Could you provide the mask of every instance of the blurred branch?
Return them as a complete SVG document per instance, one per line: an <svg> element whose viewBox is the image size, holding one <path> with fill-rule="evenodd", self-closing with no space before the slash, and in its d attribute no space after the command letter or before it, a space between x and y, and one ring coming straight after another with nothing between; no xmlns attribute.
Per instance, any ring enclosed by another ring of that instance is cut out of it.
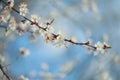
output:
<svg viewBox="0 0 120 80"><path fill-rule="evenodd" d="M11 78L9 76L4 70L1 64L0 65L0 69L5 77L8 79L6 80L11 80Z"/></svg>

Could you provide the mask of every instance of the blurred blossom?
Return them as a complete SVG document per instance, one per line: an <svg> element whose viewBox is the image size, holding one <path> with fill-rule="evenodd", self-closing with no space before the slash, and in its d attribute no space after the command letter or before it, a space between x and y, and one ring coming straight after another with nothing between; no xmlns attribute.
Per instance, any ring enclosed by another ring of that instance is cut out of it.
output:
<svg viewBox="0 0 120 80"><path fill-rule="evenodd" d="M0 12L0 23L3 22L3 23L7 23L7 22L10 18L11 14L10 16L10 11L8 10L2 10L4 11Z"/></svg>
<svg viewBox="0 0 120 80"><path fill-rule="evenodd" d="M88 38L90 38L92 35L92 31L90 29L86 29L85 33Z"/></svg>
<svg viewBox="0 0 120 80"><path fill-rule="evenodd" d="M14 17L11 17L9 23L9 28L14 31L16 29L16 25L17 25Z"/></svg>
<svg viewBox="0 0 120 80"><path fill-rule="evenodd" d="M30 80L22 75L17 79L20 80Z"/></svg>
<svg viewBox="0 0 120 80"><path fill-rule="evenodd" d="M45 80L55 80L56 76L53 74L49 72L42 72L40 73L40 77L41 77Z"/></svg>
<svg viewBox="0 0 120 80"><path fill-rule="evenodd" d="M62 79L66 77L68 75L65 73L59 73L58 76Z"/></svg>
<svg viewBox="0 0 120 80"><path fill-rule="evenodd" d="M72 37L71 38L72 43L73 42L77 42L77 38L74 36Z"/></svg>
<svg viewBox="0 0 120 80"><path fill-rule="evenodd" d="M103 40L104 42L108 42L109 38L108 34L103 34Z"/></svg>
<svg viewBox="0 0 120 80"><path fill-rule="evenodd" d="M22 47L19 49L21 55L23 56L27 56L31 54L30 53L29 49L26 49Z"/></svg>
<svg viewBox="0 0 120 80"><path fill-rule="evenodd" d="M64 65L60 67L60 71L63 72L67 73L71 71L75 65L77 63L74 61L68 61L68 62L64 64Z"/></svg>
<svg viewBox="0 0 120 80"><path fill-rule="evenodd" d="M14 0L8 0L8 3L10 3L9 7L13 7L14 5Z"/></svg>
<svg viewBox="0 0 120 80"><path fill-rule="evenodd" d="M48 71L49 69L49 65L47 63L43 63L42 62L41 67L43 71Z"/></svg>
<svg viewBox="0 0 120 80"><path fill-rule="evenodd" d="M36 71L32 70L29 74L30 78L35 78L36 76Z"/></svg>
<svg viewBox="0 0 120 80"><path fill-rule="evenodd" d="M96 49L94 53L94 55L98 55L96 54L100 53L104 54L106 51L104 48L105 45L108 45L104 42L105 43L102 43L98 41L95 45Z"/></svg>
<svg viewBox="0 0 120 80"><path fill-rule="evenodd" d="M116 64L120 64L120 56L115 56L114 60Z"/></svg>
<svg viewBox="0 0 120 80"><path fill-rule="evenodd" d="M101 19L100 13L96 3L95 1L97 0L82 0L82 4L83 2L82 6L82 10L86 12L90 11L91 12L92 12L95 17L99 20Z"/></svg>
<svg viewBox="0 0 120 80"><path fill-rule="evenodd" d="M31 14L31 21L35 22L33 23L38 23L40 19L41 18L37 15L33 14L32 16Z"/></svg>
<svg viewBox="0 0 120 80"><path fill-rule="evenodd" d="M104 72L101 73L102 80L112 80L112 79L109 74L109 73L104 71Z"/></svg>

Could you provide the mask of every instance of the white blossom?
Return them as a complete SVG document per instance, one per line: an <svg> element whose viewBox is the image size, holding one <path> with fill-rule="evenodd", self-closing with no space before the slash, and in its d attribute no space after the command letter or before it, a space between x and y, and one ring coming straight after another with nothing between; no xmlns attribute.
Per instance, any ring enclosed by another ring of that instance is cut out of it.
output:
<svg viewBox="0 0 120 80"><path fill-rule="evenodd" d="M50 33L46 32L44 35L46 43L51 42L54 40L54 36Z"/></svg>
<svg viewBox="0 0 120 80"><path fill-rule="evenodd" d="M9 28L14 31L16 29L16 25L17 25L14 17L11 17L9 23Z"/></svg>
<svg viewBox="0 0 120 80"><path fill-rule="evenodd" d="M109 40L109 35L107 34L103 34L102 39L103 37L104 42L108 42Z"/></svg>
<svg viewBox="0 0 120 80"><path fill-rule="evenodd" d="M40 73L40 77L41 77L45 80L55 80L55 79L57 76L49 72L42 72Z"/></svg>
<svg viewBox="0 0 120 80"><path fill-rule="evenodd" d="M25 22L20 22L18 23L18 27L19 27L25 31L27 31L29 29L29 25L30 25L29 21L23 21Z"/></svg>
<svg viewBox="0 0 120 80"><path fill-rule="evenodd" d="M35 22L33 23L38 23L40 18L38 15L33 14L32 16L31 14L31 21Z"/></svg>
<svg viewBox="0 0 120 80"><path fill-rule="evenodd" d="M49 65L47 63L43 63L42 62L41 67L44 71L48 71L49 69Z"/></svg>
<svg viewBox="0 0 120 80"><path fill-rule="evenodd" d="M94 53L94 55L97 55L99 53L103 53L101 54L105 53L104 44L98 41L97 44L95 44L96 49Z"/></svg>
<svg viewBox="0 0 120 80"><path fill-rule="evenodd" d="M58 77L62 78L62 79L66 77L68 75L65 73L60 73L59 72Z"/></svg>
<svg viewBox="0 0 120 80"><path fill-rule="evenodd" d="M17 79L20 80L30 80L22 75Z"/></svg>
<svg viewBox="0 0 120 80"><path fill-rule="evenodd" d="M26 16L26 15L28 12L27 4L23 3L21 3L19 7L20 7L19 12L20 10L20 15L25 16Z"/></svg>
<svg viewBox="0 0 120 80"><path fill-rule="evenodd" d="M49 33L54 33L54 28L52 26L48 26L47 29Z"/></svg>
<svg viewBox="0 0 120 80"><path fill-rule="evenodd" d="M34 33L35 32L39 30L40 29L36 26L31 26L30 29L30 31Z"/></svg>
<svg viewBox="0 0 120 80"><path fill-rule="evenodd" d="M10 11L8 10L3 10L0 14L0 23L3 22L3 23L7 23L10 18L11 14L10 16Z"/></svg>
<svg viewBox="0 0 120 80"><path fill-rule="evenodd" d="M64 40L64 36L63 32L59 31L58 33L58 37L57 38L54 42L56 46L61 47L63 45L67 46Z"/></svg>
<svg viewBox="0 0 120 80"><path fill-rule="evenodd" d="M14 0L8 0L8 4L5 8L6 10L10 10L14 5Z"/></svg>
<svg viewBox="0 0 120 80"><path fill-rule="evenodd" d="M17 27L17 31L19 35L20 35L24 34L22 33L29 30L30 29L29 25L29 21L25 21L23 22L19 22Z"/></svg>
<svg viewBox="0 0 120 80"><path fill-rule="evenodd" d="M109 73L105 71L101 73L101 76L102 80L112 80L112 79Z"/></svg>
<svg viewBox="0 0 120 80"><path fill-rule="evenodd" d="M68 62L64 64L64 65L60 67L60 71L66 73L72 70L73 66L74 67L76 63L75 61L68 61Z"/></svg>
<svg viewBox="0 0 120 80"><path fill-rule="evenodd" d="M13 7L14 5L14 0L8 0L12 3L10 3L10 7Z"/></svg>
<svg viewBox="0 0 120 80"><path fill-rule="evenodd" d="M21 48L19 50L21 55L26 56L28 56L30 53L29 49Z"/></svg>

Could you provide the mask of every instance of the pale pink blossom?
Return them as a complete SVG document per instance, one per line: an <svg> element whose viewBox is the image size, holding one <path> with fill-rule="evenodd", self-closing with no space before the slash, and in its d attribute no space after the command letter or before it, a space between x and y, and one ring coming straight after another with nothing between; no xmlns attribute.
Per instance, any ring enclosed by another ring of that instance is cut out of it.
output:
<svg viewBox="0 0 120 80"><path fill-rule="evenodd" d="M21 3L19 7L20 7L19 12L20 10L20 15L25 16L26 16L26 15L28 12L27 4L23 3Z"/></svg>
<svg viewBox="0 0 120 80"><path fill-rule="evenodd" d="M14 31L16 29L16 25L17 25L14 17L11 17L9 21L9 28Z"/></svg>
<svg viewBox="0 0 120 80"><path fill-rule="evenodd" d="M22 75L17 79L20 80L30 80Z"/></svg>

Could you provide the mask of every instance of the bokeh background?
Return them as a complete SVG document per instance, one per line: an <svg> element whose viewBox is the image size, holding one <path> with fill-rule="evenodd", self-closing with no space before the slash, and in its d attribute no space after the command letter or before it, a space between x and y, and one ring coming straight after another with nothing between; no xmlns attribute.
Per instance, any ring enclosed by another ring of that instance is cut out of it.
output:
<svg viewBox="0 0 120 80"><path fill-rule="evenodd" d="M94 56L94 53L88 53L86 49L82 46L71 45L67 48L63 47L62 48L54 46L53 44L47 44L43 41L45 40L39 36L36 36L36 40L34 42L29 39L29 34L27 33L21 36L16 35L13 33L6 37L4 35L4 30L2 27L0 30L0 61L2 65L6 65L9 64L11 65L7 66L7 71L9 75L14 79L12 80L17 80L22 74L26 79L33 80L119 80L120 78L120 54L119 50L120 40L120 5L120 0L27 0L28 7L29 9L29 13L27 16L28 18L32 14L36 14L40 16L41 18L41 22L42 22L49 19L55 19L54 23L52 25L56 31L57 33L59 30L63 31L66 37L76 36L78 41L82 42L83 41L87 41L88 39L92 39L93 44L97 43L98 41L110 43L108 44L112 45L112 49L108 50L107 54L105 54ZM26 48L30 50L30 55L28 56L21 56L19 52L19 48L20 48L22 47ZM22 18L16 13L12 11L12 15L16 16L17 21L18 20ZM15 0L15 8L18 9L18 4L22 1L20 0Z"/></svg>

